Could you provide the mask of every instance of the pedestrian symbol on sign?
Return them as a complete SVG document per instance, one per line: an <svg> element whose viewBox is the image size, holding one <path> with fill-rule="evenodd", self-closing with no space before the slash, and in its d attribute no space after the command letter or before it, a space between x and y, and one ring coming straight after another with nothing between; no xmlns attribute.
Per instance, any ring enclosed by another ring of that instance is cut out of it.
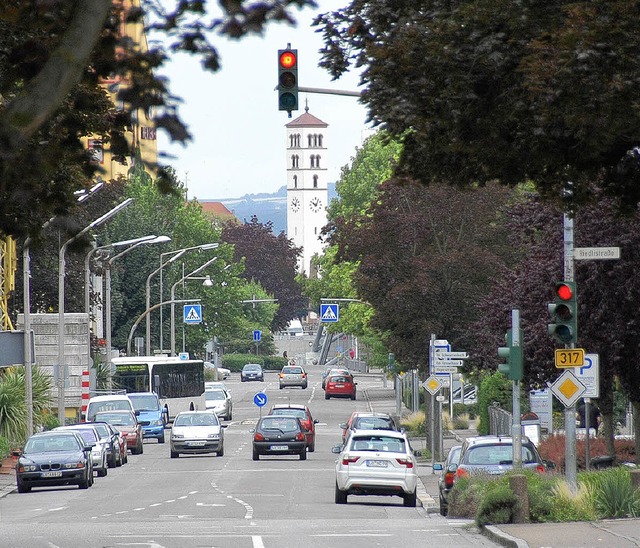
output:
<svg viewBox="0 0 640 548"><path fill-rule="evenodd" d="M190 324L201 323L202 321L202 316L201 305L197 304L193 304L189 305L185 305L183 313L184 323Z"/></svg>
<svg viewBox="0 0 640 548"><path fill-rule="evenodd" d="M321 322L327 322L332 323L338 322L339 318L339 309L338 304L321 304Z"/></svg>

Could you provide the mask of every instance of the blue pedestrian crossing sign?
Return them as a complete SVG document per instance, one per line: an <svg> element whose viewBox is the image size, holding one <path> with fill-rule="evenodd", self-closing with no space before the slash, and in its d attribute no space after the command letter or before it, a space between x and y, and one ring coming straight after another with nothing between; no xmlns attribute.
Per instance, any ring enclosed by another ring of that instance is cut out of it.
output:
<svg viewBox="0 0 640 548"><path fill-rule="evenodd" d="M339 318L339 304L321 304L321 308L320 321L323 322L333 323L338 322Z"/></svg>
<svg viewBox="0 0 640 548"><path fill-rule="evenodd" d="M184 305L183 311L184 323L189 324L196 324L202 322L202 310L200 304L190 304L188 305Z"/></svg>

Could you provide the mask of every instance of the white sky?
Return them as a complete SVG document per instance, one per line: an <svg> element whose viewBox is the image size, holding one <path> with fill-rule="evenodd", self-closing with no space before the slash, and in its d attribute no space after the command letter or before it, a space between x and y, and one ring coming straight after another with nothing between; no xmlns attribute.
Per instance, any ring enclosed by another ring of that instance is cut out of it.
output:
<svg viewBox="0 0 640 548"><path fill-rule="evenodd" d="M214 37L212 41L220 53L222 68L216 73L205 72L197 59L184 55L173 60L162 73L169 77L171 92L183 99L179 112L193 138L186 146L171 144L164 132L158 132L158 151L172 154L176 158L163 161L173 166L179 179L187 184L189 198L208 199L236 198L248 194L275 192L286 183L285 125L304 112L305 101L308 100L309 112L329 124L325 143L328 148L329 181L338 181L341 167L350 163L355 151L370 132L365 131L366 109L353 97L308 93L299 93L299 110L293 112L290 120L285 111L278 111L276 86L278 77L277 50L286 48L288 43L298 51L298 80L300 86L358 91L359 76L352 72L333 82L326 71L318 67L322 37L311 25L313 16L344 7L349 0L318 0L319 9L296 12L297 26L270 25L263 37L246 37L237 42Z"/></svg>

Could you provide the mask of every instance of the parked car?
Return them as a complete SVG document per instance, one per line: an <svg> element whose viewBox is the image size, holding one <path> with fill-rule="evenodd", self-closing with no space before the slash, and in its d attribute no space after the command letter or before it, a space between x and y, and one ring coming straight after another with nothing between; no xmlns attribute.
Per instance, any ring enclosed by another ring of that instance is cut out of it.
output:
<svg viewBox="0 0 640 548"><path fill-rule="evenodd" d="M262 366L259 364L245 364L241 372L241 382L252 381L264 381L264 372Z"/></svg>
<svg viewBox="0 0 640 548"><path fill-rule="evenodd" d="M313 418L309 409L306 405L300 404L277 404L272 406L269 412L269 415L285 416L293 416L299 418L302 424L305 434L308 452L315 452L315 443L316 437L315 426L319 421Z"/></svg>
<svg viewBox="0 0 640 548"><path fill-rule="evenodd" d="M92 444L88 443L73 429L63 431L50 431L35 434L29 437L19 458L16 465L16 485L19 493L29 493L33 487L45 487L63 485L78 485L80 489L86 489L93 484L93 471L91 454Z"/></svg>
<svg viewBox="0 0 640 548"><path fill-rule="evenodd" d="M339 425L343 429L342 438L344 444L351 432L357 429L374 430L386 430L401 431L394 418L390 415L386 413L364 412L357 411L352 413L348 421Z"/></svg>
<svg viewBox="0 0 640 548"><path fill-rule="evenodd" d="M327 377L325 388L325 399L327 400L333 397L346 397L355 400L356 398L356 388L357 384L354 379L350 374L332 374Z"/></svg>
<svg viewBox="0 0 640 548"><path fill-rule="evenodd" d="M250 430L253 434L252 449L252 457L254 461L259 460L260 455L285 455L298 454L301 461L307 459L307 444L305 431L299 418L290 416L268 415L259 419L255 429Z"/></svg>
<svg viewBox="0 0 640 548"><path fill-rule="evenodd" d="M114 468L121 465L119 441L120 434L118 433L113 434L109 427L108 423L102 422L83 423L85 424L89 424L95 427L100 437L100 441L106 445L107 451L107 463L109 468Z"/></svg>
<svg viewBox="0 0 640 548"><path fill-rule="evenodd" d="M98 477L105 477L108 473L108 466L107 457L109 449L109 441L102 439L97 429L93 425L84 423L56 427L53 431L59 431L70 430L79 432L87 445L92 445L91 454L93 468L97 473Z"/></svg>
<svg viewBox="0 0 640 548"><path fill-rule="evenodd" d="M133 404L137 419L142 428L143 438L150 438L157 439L160 444L165 443L165 427L169 421L168 408L161 405L161 403L156 393L152 392L138 392L126 394Z"/></svg>
<svg viewBox="0 0 640 548"><path fill-rule="evenodd" d="M224 382L216 381L205 381L205 391L210 390L218 390L216 389L223 390L231 398L231 391L228 387Z"/></svg>
<svg viewBox="0 0 640 548"><path fill-rule="evenodd" d="M308 385L307 375L305 371L301 366L292 365L288 365L283 367L279 375L279 388L283 389L286 387L301 387L302 389L306 389Z"/></svg>
<svg viewBox="0 0 640 548"><path fill-rule="evenodd" d="M229 377L231 373L230 369L226 368L222 366L218 365L217 368L218 376L218 380L224 380ZM212 370L216 369L215 365L211 362L205 361L204 364L205 368Z"/></svg>
<svg viewBox="0 0 640 548"><path fill-rule="evenodd" d="M444 516L448 515L448 497L453 487L456 476L456 471L460 458L462 446L460 445L454 445L448 452L445 462L441 467L441 471L438 482L439 492L439 502L440 514ZM437 469L434 465L434 470L438 470Z"/></svg>
<svg viewBox="0 0 640 548"><path fill-rule="evenodd" d="M415 507L417 503L417 465L413 451L405 434L401 432L373 430L356 430L350 435L345 444L333 447L332 452L339 455L336 466L335 504L346 504L348 495L371 495L398 496L402 498L404 506Z"/></svg>
<svg viewBox="0 0 640 548"><path fill-rule="evenodd" d="M95 421L95 413L102 411L125 410L133 412L135 416L135 410L131 401L126 394L110 394L108 395L95 396L89 399L87 406L86 417L83 418L87 422Z"/></svg>
<svg viewBox="0 0 640 548"><path fill-rule="evenodd" d="M219 418L223 418L227 420L232 420L232 414L233 406L232 399L229 393L222 389L208 389L205 387L204 397L206 410L214 411Z"/></svg>
<svg viewBox="0 0 640 548"><path fill-rule="evenodd" d="M462 445L460 458L456 471L456 477L465 477L471 474L479 472L491 475L502 475L513 468L512 437L492 436L480 436L467 438ZM530 469L540 472L546 472L547 466L540 456L537 449L531 440L524 435L521 441L522 446L521 451L523 468Z"/></svg>
<svg viewBox="0 0 640 548"><path fill-rule="evenodd" d="M119 462L118 466L126 464L128 461L128 449L126 436L115 427L109 423L105 422L103 424L107 425L111 433L117 437L118 444L119 458Z"/></svg>
<svg viewBox="0 0 640 548"><path fill-rule="evenodd" d="M215 452L219 456L224 456L224 429L227 425L222 425L214 411L190 411L178 413L173 422L170 438L170 458L177 458L181 454L187 453L191 454Z"/></svg>
<svg viewBox="0 0 640 548"><path fill-rule="evenodd" d="M143 440L143 434L141 425L137 421L136 417L131 411L119 410L113 411L96 412L95 420L108 422L122 433L126 438L128 448L132 454L142 454L144 449Z"/></svg>

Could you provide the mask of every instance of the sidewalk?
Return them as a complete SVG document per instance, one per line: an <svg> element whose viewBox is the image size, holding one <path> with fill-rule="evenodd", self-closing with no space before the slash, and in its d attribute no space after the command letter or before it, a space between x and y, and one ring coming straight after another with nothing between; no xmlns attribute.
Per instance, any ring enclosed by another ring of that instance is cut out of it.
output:
<svg viewBox="0 0 640 548"><path fill-rule="evenodd" d="M16 485L15 472L10 474L0 474L0 498L1 498L16 490Z"/></svg>

